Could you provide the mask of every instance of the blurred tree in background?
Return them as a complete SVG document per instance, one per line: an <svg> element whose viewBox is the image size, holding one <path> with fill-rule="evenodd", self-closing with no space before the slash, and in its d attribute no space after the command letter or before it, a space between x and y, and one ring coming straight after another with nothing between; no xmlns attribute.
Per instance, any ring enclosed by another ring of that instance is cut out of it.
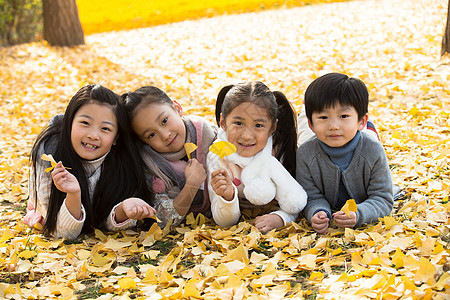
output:
<svg viewBox="0 0 450 300"><path fill-rule="evenodd" d="M0 46L6 46L23 43L34 41L42 32L42 0L0 0Z"/></svg>
<svg viewBox="0 0 450 300"><path fill-rule="evenodd" d="M51 46L72 46L84 44L84 33L80 22L76 0L43 0L44 31L44 38Z"/></svg>
<svg viewBox="0 0 450 300"><path fill-rule="evenodd" d="M447 53L449 53L450 55L450 0L449 0L448 7L447 19L445 31L443 36L441 52L441 56L442 56Z"/></svg>

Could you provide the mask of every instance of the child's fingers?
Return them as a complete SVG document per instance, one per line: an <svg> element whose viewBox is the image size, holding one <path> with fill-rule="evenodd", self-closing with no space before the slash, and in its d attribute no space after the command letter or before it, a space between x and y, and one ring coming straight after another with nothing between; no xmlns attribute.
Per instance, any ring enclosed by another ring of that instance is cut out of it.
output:
<svg viewBox="0 0 450 300"><path fill-rule="evenodd" d="M140 219L152 217L156 212L156 210L152 207L147 204L143 205L137 205L131 208L128 217L134 219Z"/></svg>
<svg viewBox="0 0 450 300"><path fill-rule="evenodd" d="M195 161L191 160L188 163L187 167L186 165L186 171L196 172L201 171L205 171L205 169L203 165L196 160Z"/></svg>
<svg viewBox="0 0 450 300"><path fill-rule="evenodd" d="M142 216L145 215L145 208L142 206L137 206L135 207L136 211L135 218L138 219L142 219Z"/></svg>
<svg viewBox="0 0 450 300"><path fill-rule="evenodd" d="M148 206L144 206L140 207L140 214L138 215L138 219L150 218L154 216L155 212L152 207Z"/></svg>
<svg viewBox="0 0 450 300"><path fill-rule="evenodd" d="M259 230L264 234L265 233L267 233L268 229L267 231L266 226L264 223L258 223L254 225L256 226L255 227Z"/></svg>
<svg viewBox="0 0 450 300"><path fill-rule="evenodd" d="M320 230L325 228L328 227L328 223L317 223L313 224L313 227L316 229Z"/></svg>
<svg viewBox="0 0 450 300"><path fill-rule="evenodd" d="M346 216L346 214L342 211L338 211L334 213L333 212L333 217Z"/></svg>
<svg viewBox="0 0 450 300"><path fill-rule="evenodd" d="M323 219L328 218L328 217L327 213L323 211L318 211L320 212L316 212L318 213L316 214L319 219Z"/></svg>
<svg viewBox="0 0 450 300"><path fill-rule="evenodd" d="M336 219L336 225L337 225L342 228L354 227L356 223L351 220L341 221L337 221Z"/></svg>
<svg viewBox="0 0 450 300"><path fill-rule="evenodd" d="M52 174L55 174L61 172L65 170L63 167L61 162L57 164L52 171Z"/></svg>
<svg viewBox="0 0 450 300"><path fill-rule="evenodd" d="M135 219L135 218L137 214L137 212L138 212L136 207L132 207L130 208L126 211L126 215L130 218Z"/></svg>
<svg viewBox="0 0 450 300"><path fill-rule="evenodd" d="M320 224L327 224L329 221L329 219L325 212L324 215L322 215L318 213L319 214L314 215L311 220L312 222Z"/></svg>
<svg viewBox="0 0 450 300"><path fill-rule="evenodd" d="M147 212L146 207L144 206L138 205L140 206L135 206L136 213L135 216L136 219L143 219L145 216Z"/></svg>
<svg viewBox="0 0 450 300"><path fill-rule="evenodd" d="M222 185L227 183L226 177L222 175L218 175L214 176L211 180L211 184L213 185L217 185L216 186Z"/></svg>
<svg viewBox="0 0 450 300"><path fill-rule="evenodd" d="M220 185L217 189L218 193L216 193L222 195L226 192L227 188L227 185L223 184L224 185Z"/></svg>
<svg viewBox="0 0 450 300"><path fill-rule="evenodd" d="M215 184L218 186L227 186L229 181L224 178L220 178L222 179L218 179Z"/></svg>
<svg viewBox="0 0 450 300"><path fill-rule="evenodd" d="M333 218L336 220L343 220L341 221L347 220L351 220L351 217L347 216L344 212L340 211L338 212L337 212L333 214Z"/></svg>
<svg viewBox="0 0 450 300"><path fill-rule="evenodd" d="M313 222L312 226L315 231L320 234L325 234L328 230L328 223L320 224L316 224L318 223L314 224Z"/></svg>
<svg viewBox="0 0 450 300"><path fill-rule="evenodd" d="M215 177L221 175L223 175L224 170L223 169L219 169L217 170L216 170L211 173L211 177Z"/></svg>
<svg viewBox="0 0 450 300"><path fill-rule="evenodd" d="M231 181L231 180L230 176L226 170L223 170L222 174L225 178L226 181Z"/></svg>
<svg viewBox="0 0 450 300"><path fill-rule="evenodd" d="M154 216L156 212L152 207L148 206L146 208L146 216L144 217L149 218L150 218Z"/></svg>
<svg viewBox="0 0 450 300"><path fill-rule="evenodd" d="M320 234L325 234L328 230L329 223L329 219L328 217L322 218L318 212L311 220L311 225L316 232Z"/></svg>
<svg viewBox="0 0 450 300"><path fill-rule="evenodd" d="M196 158L192 158L188 160L188 165L191 165L200 164L200 163Z"/></svg>
<svg viewBox="0 0 450 300"><path fill-rule="evenodd" d="M336 224L342 227L352 227L356 225L357 219L356 213L352 212L350 212L350 217L344 214L344 216L338 215L335 218L335 220Z"/></svg>
<svg viewBox="0 0 450 300"><path fill-rule="evenodd" d="M55 180L62 177L66 177L69 173L62 165L58 166L57 164L51 173L52 178Z"/></svg>
<svg viewBox="0 0 450 300"><path fill-rule="evenodd" d="M61 182L61 180L65 180L67 173L67 171L63 168L57 168L59 169L54 169L51 174L53 179L55 183L57 182Z"/></svg>

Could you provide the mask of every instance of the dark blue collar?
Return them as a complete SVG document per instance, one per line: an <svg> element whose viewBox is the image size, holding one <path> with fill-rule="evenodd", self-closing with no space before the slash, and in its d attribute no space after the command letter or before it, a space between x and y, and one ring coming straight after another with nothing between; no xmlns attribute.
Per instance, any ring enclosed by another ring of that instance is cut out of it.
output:
<svg viewBox="0 0 450 300"><path fill-rule="evenodd" d="M351 140L345 145L341 147L331 147L320 141L318 142L324 151L330 158L332 162L338 166L341 172L347 168L350 163L353 156L354 151L360 139L361 135L358 130L353 139Z"/></svg>

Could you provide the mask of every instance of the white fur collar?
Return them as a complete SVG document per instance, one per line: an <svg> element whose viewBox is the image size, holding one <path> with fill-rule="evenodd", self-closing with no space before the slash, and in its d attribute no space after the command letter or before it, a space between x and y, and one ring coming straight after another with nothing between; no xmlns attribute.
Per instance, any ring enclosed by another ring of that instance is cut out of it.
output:
<svg viewBox="0 0 450 300"><path fill-rule="evenodd" d="M272 137L270 137L264 149L251 157L243 157L236 153L229 155L225 159L241 167L242 171L240 179L244 186L243 192L246 199L254 205L264 205L276 198L281 209L289 214L297 214L303 209L306 204L307 196L305 191L276 158L272 156ZM222 129L219 129L218 140L227 141L226 134Z"/></svg>

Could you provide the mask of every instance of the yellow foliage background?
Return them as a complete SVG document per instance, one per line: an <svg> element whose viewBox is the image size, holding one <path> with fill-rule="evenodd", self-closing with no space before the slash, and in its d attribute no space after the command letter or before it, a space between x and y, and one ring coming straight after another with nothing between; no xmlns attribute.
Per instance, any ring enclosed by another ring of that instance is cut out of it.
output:
<svg viewBox="0 0 450 300"><path fill-rule="evenodd" d="M99 0L90 1L88 0L76 0L77 4L81 23L85 34L89 34L117 30L121 30L145 27L196 19L204 17L212 17L224 14L235 13L253 12L267 9L282 8L333 2L346 1L344 0L286 0L282 1L278 0L248 0L244 1L236 0L228 0L192 1L182 0L158 1L138 0L134 1L120 0L103 1Z"/></svg>

